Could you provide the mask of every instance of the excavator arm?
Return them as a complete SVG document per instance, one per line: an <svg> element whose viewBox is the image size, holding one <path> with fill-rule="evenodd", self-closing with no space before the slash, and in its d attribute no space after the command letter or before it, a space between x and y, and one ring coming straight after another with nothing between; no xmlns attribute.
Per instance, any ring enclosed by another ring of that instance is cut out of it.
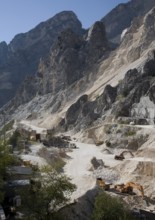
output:
<svg viewBox="0 0 155 220"><path fill-rule="evenodd" d="M142 197L144 197L144 191L143 187L139 184L137 184L133 182L129 182L123 187L126 189L133 188L131 189L136 189L140 191Z"/></svg>
<svg viewBox="0 0 155 220"><path fill-rule="evenodd" d="M130 153L131 156L134 157L133 153L130 151L123 151L121 154L117 155L115 155L114 159L119 160L124 160L125 159L125 155L126 153Z"/></svg>
<svg viewBox="0 0 155 220"><path fill-rule="evenodd" d="M115 189L122 193L128 193L129 194L133 192L133 189L139 190L141 194L142 198L144 198L144 191L143 186L142 186L139 184L137 184L133 182L129 182L125 184L119 184L115 185Z"/></svg>

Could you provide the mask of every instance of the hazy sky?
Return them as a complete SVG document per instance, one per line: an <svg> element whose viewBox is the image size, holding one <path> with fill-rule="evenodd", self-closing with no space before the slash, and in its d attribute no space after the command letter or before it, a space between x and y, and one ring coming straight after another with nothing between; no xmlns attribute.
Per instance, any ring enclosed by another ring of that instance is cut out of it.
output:
<svg viewBox="0 0 155 220"><path fill-rule="evenodd" d="M79 19L82 23L83 27L86 28L90 27L95 21L99 20L113 8L120 3L128 2L128 0L0 0L0 41L6 41L8 44L16 34L26 32L35 27L39 23L48 19L52 17L56 14L64 10L71 10L75 12Z"/></svg>

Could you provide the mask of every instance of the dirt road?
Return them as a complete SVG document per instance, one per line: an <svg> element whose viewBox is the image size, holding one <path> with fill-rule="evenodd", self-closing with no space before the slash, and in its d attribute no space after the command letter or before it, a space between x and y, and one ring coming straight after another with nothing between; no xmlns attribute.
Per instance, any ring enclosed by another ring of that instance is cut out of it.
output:
<svg viewBox="0 0 155 220"><path fill-rule="evenodd" d="M108 166L113 167L119 163L121 162L119 161L114 160L114 155L108 154L104 154L102 148L103 147L98 147L94 145L90 144L76 143L77 147L77 149L75 149L67 154L71 157L67 162L67 163L64 168L65 174L71 178L72 182L72 183L76 184L77 188L76 192L74 192L72 198L76 199L84 194L89 190L96 186L96 177L94 173L91 168L92 167L91 162L91 160L94 156L98 159L102 159L104 163Z"/></svg>

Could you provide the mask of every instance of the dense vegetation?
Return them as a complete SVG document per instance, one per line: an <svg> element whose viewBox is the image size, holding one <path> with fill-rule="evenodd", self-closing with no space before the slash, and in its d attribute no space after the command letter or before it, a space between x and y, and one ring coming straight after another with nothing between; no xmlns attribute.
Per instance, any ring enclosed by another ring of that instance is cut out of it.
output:
<svg viewBox="0 0 155 220"><path fill-rule="evenodd" d="M42 175L37 179L31 180L31 184L28 191L23 192L24 208L26 208L29 213L29 218L36 220L45 220L55 219L54 216L58 215L57 212L61 207L65 206L70 199L71 194L75 189L75 185L73 185L65 175L61 174L54 170L50 167L45 167L42 171Z"/></svg>
<svg viewBox="0 0 155 220"><path fill-rule="evenodd" d="M4 181L6 180L7 174L6 168L11 165L16 163L16 161L14 157L10 154L9 149L1 140L0 143L0 204L3 200L4 196Z"/></svg>
<svg viewBox="0 0 155 220"><path fill-rule="evenodd" d="M133 220L133 216L131 217L129 213L129 212L125 206L118 198L112 197L109 195L105 193L100 193L96 198L94 206L93 217L92 219L95 220Z"/></svg>

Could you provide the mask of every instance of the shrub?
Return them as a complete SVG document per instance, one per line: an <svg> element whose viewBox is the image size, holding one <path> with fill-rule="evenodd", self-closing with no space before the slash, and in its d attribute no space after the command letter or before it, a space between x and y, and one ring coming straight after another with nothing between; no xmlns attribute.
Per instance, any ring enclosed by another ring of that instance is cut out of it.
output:
<svg viewBox="0 0 155 220"><path fill-rule="evenodd" d="M50 167L44 167L41 171L43 175L40 176L37 180L36 182L36 179L31 179L31 184L28 188L23 190L21 194L22 200L24 201L23 205L23 209L27 210L29 217L28 219L41 220L45 220L58 219L55 215L60 208L65 206L70 201L71 195L74 191L76 188L76 186L70 182L70 179L64 175L59 173Z"/></svg>
<svg viewBox="0 0 155 220"><path fill-rule="evenodd" d="M95 203L93 214L92 220L130 220L132 219L133 220L133 217L130 216L129 212L125 207L125 206L118 198L114 198L104 192L104 193L99 194L96 198Z"/></svg>
<svg viewBox="0 0 155 220"><path fill-rule="evenodd" d="M14 147L16 147L18 144L18 142L21 137L20 133L16 130L10 138L9 140L9 144L10 144Z"/></svg>

